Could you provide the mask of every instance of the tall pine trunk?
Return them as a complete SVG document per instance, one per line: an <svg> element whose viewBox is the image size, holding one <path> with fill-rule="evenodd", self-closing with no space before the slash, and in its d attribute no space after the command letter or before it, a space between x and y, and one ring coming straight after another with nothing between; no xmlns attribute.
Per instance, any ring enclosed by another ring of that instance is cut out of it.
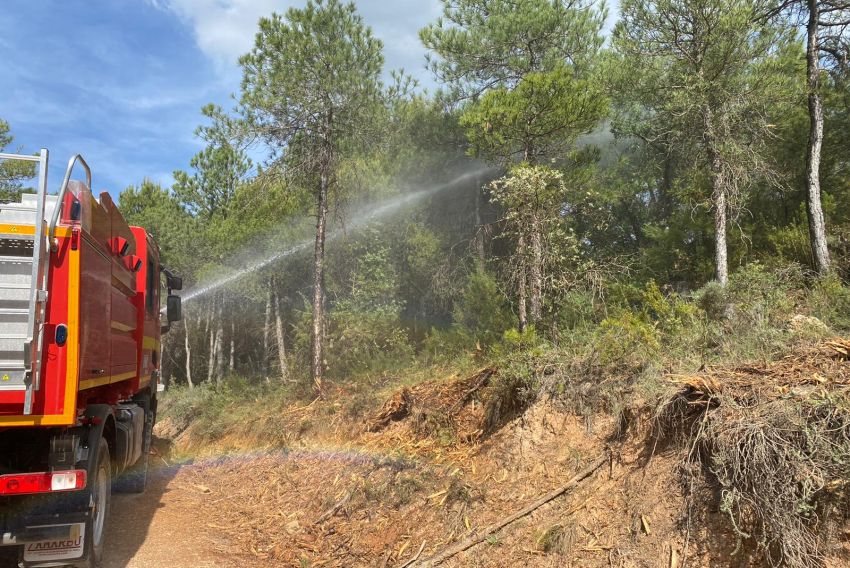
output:
<svg viewBox="0 0 850 568"><path fill-rule="evenodd" d="M273 280L269 278L265 310L265 324L263 330L263 337L262 366L262 371L268 379L270 369L269 368L269 360L270 340L271 324L272 304L273 290L272 292Z"/></svg>
<svg viewBox="0 0 850 568"><path fill-rule="evenodd" d="M215 355L214 360L215 378L217 383L221 384L224 372L224 349L223 345L224 341L224 332L221 320L221 313L219 312L216 330L214 346Z"/></svg>
<svg viewBox="0 0 850 568"><path fill-rule="evenodd" d="M519 327L520 332L525 331L528 323L527 312L527 267L525 257L525 239L523 235L519 235L517 246L519 256L518 281L518 305Z"/></svg>
<svg viewBox="0 0 850 568"><path fill-rule="evenodd" d="M476 175L475 182L475 200L474 204L475 226L475 231L474 244L477 267L479 271L483 271L486 259L485 252L485 248L484 231L482 225L481 209L482 195L482 181L480 175Z"/></svg>
<svg viewBox="0 0 850 568"><path fill-rule="evenodd" d="M542 315L543 260L543 251L542 238L539 221L536 215L532 221L531 234L531 247L532 257L530 271L530 283L531 287L530 308L530 319L532 324L536 325L540 322Z"/></svg>
<svg viewBox="0 0 850 568"><path fill-rule="evenodd" d="M724 287L728 281L727 205L726 189L723 177L723 165L722 158L718 150L712 110L707 104L703 110L704 130L703 134L706 153L709 165L712 188L712 203L714 211L715 246L715 280Z"/></svg>
<svg viewBox="0 0 850 568"><path fill-rule="evenodd" d="M819 45L818 40L820 11L818 0L807 0L809 17L807 28L807 48L806 52L807 66L808 107L810 124L806 162L806 200L811 250L815 268L819 274L826 274L830 269L830 259L826 237L825 223L822 205L819 173L823 135L823 125L824 119L820 88Z"/></svg>
<svg viewBox="0 0 850 568"><path fill-rule="evenodd" d="M273 299L273 304L275 323L275 334L277 345L277 349L280 372L280 377L282 381L289 381L289 373L286 353L283 321L279 299L276 292Z"/></svg>
<svg viewBox="0 0 850 568"><path fill-rule="evenodd" d="M215 343L216 335L216 316L215 312L216 308L216 296L214 295L211 302L211 305L207 320L207 332L209 336L208 364L207 371L207 383L212 382L215 375L216 353L216 347Z"/></svg>
<svg viewBox="0 0 850 568"><path fill-rule="evenodd" d="M186 318L184 322L185 338L185 369L188 386L190 390L194 388L194 385L192 380L191 359L191 351L189 327L190 318Z"/></svg>
<svg viewBox="0 0 850 568"><path fill-rule="evenodd" d="M234 373L235 365L235 322L232 318L231 322L230 337L229 359L228 368L229 373L232 374Z"/></svg>
<svg viewBox="0 0 850 568"><path fill-rule="evenodd" d="M317 217L313 272L314 280L313 307L311 337L312 350L311 365L312 376L316 390L320 396L323 390L323 381L324 311L324 259L327 215L328 211L328 187L329 183L327 167L324 167L320 179L319 192L317 198Z"/></svg>
<svg viewBox="0 0 850 568"><path fill-rule="evenodd" d="M715 238L715 275L717 282L724 286L728 283L728 255L727 232L727 210L726 195L724 189L716 187L714 191L714 216Z"/></svg>

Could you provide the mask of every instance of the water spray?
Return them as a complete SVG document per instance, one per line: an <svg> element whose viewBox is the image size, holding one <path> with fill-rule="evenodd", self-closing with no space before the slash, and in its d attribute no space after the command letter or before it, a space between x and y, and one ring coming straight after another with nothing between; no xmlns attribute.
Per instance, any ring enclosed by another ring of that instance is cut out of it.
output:
<svg viewBox="0 0 850 568"><path fill-rule="evenodd" d="M330 241L344 234L346 230L356 230L374 221L387 216L404 207L410 205L448 189L470 179L484 174L492 169L484 167L461 175L445 183L436 186L397 197L357 215L346 227L332 230L326 236L326 240ZM253 273L292 255L308 250L314 243L314 239L307 239L273 254L266 258L252 263L238 272L228 275L196 288L183 295L183 301L187 302L227 285L249 274Z"/></svg>

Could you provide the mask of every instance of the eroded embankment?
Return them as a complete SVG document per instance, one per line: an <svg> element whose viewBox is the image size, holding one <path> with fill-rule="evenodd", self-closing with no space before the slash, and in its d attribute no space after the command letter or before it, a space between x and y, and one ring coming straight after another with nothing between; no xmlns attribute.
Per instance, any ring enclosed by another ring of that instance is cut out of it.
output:
<svg viewBox="0 0 850 568"><path fill-rule="evenodd" d="M428 560L477 534L480 541L444 561L447 566L668 566L847 565L849 556L843 521L850 435L848 342L836 341L793 354L773 364L733 369L709 369L693 376L669 378L670 389L659 404L635 401L619 415L575 416L554 400L540 400L524 408L495 381L496 368L403 388L390 394L382 406L355 417L341 411L338 397L293 407L262 419L279 421L274 430L287 433L280 440L252 439L250 426L202 449L209 455L214 448L231 450L227 457L202 458L180 471L180 484L190 495L204 532L230 534L227 555L243 565L365 566L428 565ZM560 487L602 456L603 465L569 490L492 534L480 533ZM178 434L176 443L191 446L191 431ZM248 445L263 451L232 454L234 448Z"/></svg>

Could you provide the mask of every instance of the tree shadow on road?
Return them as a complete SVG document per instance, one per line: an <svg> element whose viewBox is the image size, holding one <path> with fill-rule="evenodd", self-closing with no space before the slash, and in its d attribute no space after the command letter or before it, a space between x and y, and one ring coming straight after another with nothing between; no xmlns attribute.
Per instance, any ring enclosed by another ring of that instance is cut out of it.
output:
<svg viewBox="0 0 850 568"><path fill-rule="evenodd" d="M147 486L144 493L136 494L113 493L108 527L105 537L105 548L103 568L124 568L130 565L137 553L145 542L157 511L163 507L163 496L170 491L169 485L180 469L181 465L172 463L168 460L170 445L168 440L154 438L154 451L150 456Z"/></svg>

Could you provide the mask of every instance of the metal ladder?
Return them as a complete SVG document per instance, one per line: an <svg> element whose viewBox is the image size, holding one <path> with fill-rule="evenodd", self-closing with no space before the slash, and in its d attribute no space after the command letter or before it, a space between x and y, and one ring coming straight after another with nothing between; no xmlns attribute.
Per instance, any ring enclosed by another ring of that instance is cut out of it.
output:
<svg viewBox="0 0 850 568"><path fill-rule="evenodd" d="M33 394L40 386L40 367L47 291L46 287L49 262L45 236L46 226L48 151L43 148L38 155L0 154L0 159L34 162L38 163L38 185L36 194L22 194L20 203L0 204L0 226L5 226L0 234L0 391L25 390L23 414L32 414ZM21 225L34 227L33 235L18 231ZM54 210L57 202L54 198L50 205Z"/></svg>
<svg viewBox="0 0 850 568"><path fill-rule="evenodd" d="M38 185L36 194L22 194L19 203L0 204L0 391L25 391L23 414L28 415L32 413L34 391L39 391L46 301L48 297L47 285L50 265L49 260L51 250L56 250L54 234L74 165L79 161L85 170L87 186L91 188L91 170L79 153L69 160L64 179L57 196L47 196L48 151L43 148L37 156L0 153L0 160L16 160L38 163ZM20 230L21 226L33 227L32 233Z"/></svg>

